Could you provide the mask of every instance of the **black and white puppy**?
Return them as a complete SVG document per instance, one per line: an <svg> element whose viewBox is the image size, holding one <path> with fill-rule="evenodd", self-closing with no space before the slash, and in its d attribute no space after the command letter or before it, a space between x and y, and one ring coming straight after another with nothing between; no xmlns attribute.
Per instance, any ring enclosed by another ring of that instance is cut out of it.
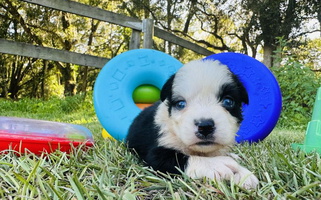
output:
<svg viewBox="0 0 321 200"><path fill-rule="evenodd" d="M144 161L155 170L172 173L179 173L179 169L192 178L197 178L206 177L218 180L232 180L246 188L255 188L258 184L258 179L248 170L240 165L230 156L229 151L235 142L235 137L242 120L242 103L248 104L248 96L246 91L239 79L227 67L218 61L208 60L196 60L184 65L177 73L170 77L161 90L161 100L152 106L145 109L138 115L131 125L126 139L129 148L133 148Z"/></svg>

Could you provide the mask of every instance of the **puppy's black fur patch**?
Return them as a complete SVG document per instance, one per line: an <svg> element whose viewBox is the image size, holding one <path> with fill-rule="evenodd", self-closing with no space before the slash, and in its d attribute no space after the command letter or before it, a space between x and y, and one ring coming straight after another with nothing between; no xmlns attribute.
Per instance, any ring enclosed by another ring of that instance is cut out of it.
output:
<svg viewBox="0 0 321 200"><path fill-rule="evenodd" d="M168 108L169 117L171 115L172 105L171 106L172 98L172 87L175 76L175 74L171 76L166 82L163 87L161 91L160 98L161 101L163 102L167 99L169 103Z"/></svg>
<svg viewBox="0 0 321 200"><path fill-rule="evenodd" d="M166 99L173 97L172 96L172 87L175 76L175 74L171 76L170 77L166 82L163 87L161 91L160 98L163 103Z"/></svg>
<svg viewBox="0 0 321 200"><path fill-rule="evenodd" d="M237 118L239 123L243 120L242 109L242 103L247 104L249 104L249 101L248 94L245 88L236 75L232 74L232 76L233 82L231 83L224 84L220 90L220 94L219 92L218 97L221 101L224 97L229 97L233 99L235 102L235 106L232 108L228 109L231 115Z"/></svg>

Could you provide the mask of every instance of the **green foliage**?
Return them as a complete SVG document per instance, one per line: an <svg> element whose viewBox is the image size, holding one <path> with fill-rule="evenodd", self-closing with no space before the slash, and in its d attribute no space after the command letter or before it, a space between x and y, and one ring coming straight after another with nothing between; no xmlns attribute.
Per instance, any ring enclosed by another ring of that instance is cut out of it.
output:
<svg viewBox="0 0 321 200"><path fill-rule="evenodd" d="M281 88L283 100L283 108L279 122L280 126L293 129L306 129L307 124L310 120L317 90L320 85L320 81L316 74L309 68L304 66L295 60L290 57L286 60L285 64L281 67L273 67L272 69L278 81Z"/></svg>
<svg viewBox="0 0 321 200"><path fill-rule="evenodd" d="M321 59L320 61L321 55L321 36L320 38L316 38L308 41L302 44L296 48L288 48L289 54L297 56L296 57L296 59L300 61L300 63L301 63L308 67L312 69L316 69L316 70L320 69L321 65Z"/></svg>

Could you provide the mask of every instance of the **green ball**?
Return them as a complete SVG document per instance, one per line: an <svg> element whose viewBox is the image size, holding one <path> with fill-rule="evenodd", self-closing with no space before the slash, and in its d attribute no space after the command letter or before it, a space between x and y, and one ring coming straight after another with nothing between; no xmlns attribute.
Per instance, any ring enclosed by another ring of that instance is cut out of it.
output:
<svg viewBox="0 0 321 200"><path fill-rule="evenodd" d="M132 97L135 103L153 103L159 100L160 98L160 90L156 87L152 85L140 85L142 86L138 86L134 91Z"/></svg>

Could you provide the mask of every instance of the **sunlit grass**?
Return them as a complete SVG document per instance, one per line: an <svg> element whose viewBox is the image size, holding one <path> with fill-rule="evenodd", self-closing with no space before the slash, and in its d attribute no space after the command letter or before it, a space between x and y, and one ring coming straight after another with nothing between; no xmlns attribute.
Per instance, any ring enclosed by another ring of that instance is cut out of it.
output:
<svg viewBox="0 0 321 200"><path fill-rule="evenodd" d="M238 144L234 150L241 158L241 163L255 173L260 180L259 189L250 191L241 188L232 182L218 182L206 179L193 180L184 175L176 177L158 173L146 167L133 155L127 151L123 143L102 138L101 133L102 128L97 119L90 99L83 103L78 99L69 99L70 108L66 109L68 102L61 103L60 98L43 102L36 100L26 100L14 102L4 100L0 100L0 109L1 115L41 119L79 124L87 127L92 131L95 141L95 145L87 151L77 147L69 154L59 151L49 155L35 155L31 153L23 156L18 156L12 152L0 156L0 199L60 199L64 200L73 199L206 199L321 199L321 161L318 154L312 153L307 155L290 147L291 143L301 143L304 138L304 132L276 128L264 141L253 144ZM73 107L76 100L79 105Z"/></svg>

